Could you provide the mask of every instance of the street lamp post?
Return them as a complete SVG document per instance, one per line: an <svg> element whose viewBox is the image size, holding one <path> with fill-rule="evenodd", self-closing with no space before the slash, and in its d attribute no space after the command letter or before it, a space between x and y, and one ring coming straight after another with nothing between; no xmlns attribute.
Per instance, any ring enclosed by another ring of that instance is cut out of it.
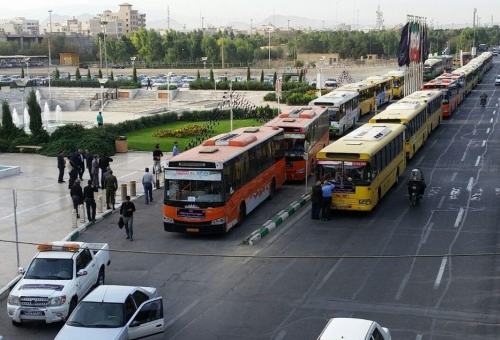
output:
<svg viewBox="0 0 500 340"><path fill-rule="evenodd" d="M250 35L252 35L252 29L253 23L253 19L250 19L251 23L250 24Z"/></svg>
<svg viewBox="0 0 500 340"><path fill-rule="evenodd" d="M101 24L103 28L104 37L103 40L104 45L105 59L106 73L106 77L109 78L108 73L108 68L107 55L106 38L106 26L108 22L106 21L101 21Z"/></svg>
<svg viewBox="0 0 500 340"><path fill-rule="evenodd" d="M49 53L48 60L49 60L48 65L48 74L49 94L49 99L51 99L51 37L52 33L51 16L52 10L49 10L49 21L50 31L48 41L48 55Z"/></svg>
<svg viewBox="0 0 500 340"><path fill-rule="evenodd" d="M26 127L25 124L25 120L24 109L25 111L24 102L24 95L26 84L27 86L28 79L24 78L22 78L15 81L15 82L20 91L22 95L22 112L21 114L23 118L23 129L27 128Z"/></svg>
<svg viewBox="0 0 500 340"><path fill-rule="evenodd" d="M232 96L233 98L232 89L232 81L231 79L229 86L229 91L230 109L230 132L234 131L233 130L233 107Z"/></svg>
<svg viewBox="0 0 500 340"><path fill-rule="evenodd" d="M268 55L268 69L271 69L271 57L270 42L271 26L271 24L268 24Z"/></svg>
<svg viewBox="0 0 500 340"><path fill-rule="evenodd" d="M104 86L108 79L98 78L99 84L100 82L101 94L101 114L104 110L104 94L103 96L104 90Z"/></svg>

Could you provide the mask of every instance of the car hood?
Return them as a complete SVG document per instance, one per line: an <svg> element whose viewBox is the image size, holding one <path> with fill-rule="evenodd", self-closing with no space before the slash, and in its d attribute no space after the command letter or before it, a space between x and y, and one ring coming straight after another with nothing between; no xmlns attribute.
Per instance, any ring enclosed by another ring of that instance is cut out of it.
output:
<svg viewBox="0 0 500 340"><path fill-rule="evenodd" d="M11 294L15 295L30 296L42 296L47 297L58 296L64 292L66 285L71 281L67 280L40 280L24 279L12 290Z"/></svg>
<svg viewBox="0 0 500 340"><path fill-rule="evenodd" d="M55 340L86 340L90 339L109 340L127 339L126 332L126 327L116 328L92 328L78 327L70 326L65 324L56 336Z"/></svg>

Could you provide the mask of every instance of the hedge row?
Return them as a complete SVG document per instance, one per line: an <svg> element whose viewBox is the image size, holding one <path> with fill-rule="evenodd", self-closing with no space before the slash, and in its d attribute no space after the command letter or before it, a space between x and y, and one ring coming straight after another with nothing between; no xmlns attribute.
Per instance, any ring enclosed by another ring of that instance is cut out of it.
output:
<svg viewBox="0 0 500 340"><path fill-rule="evenodd" d="M86 80L88 79L76 80L59 79L55 79L51 81L51 86L58 87L70 87L93 88L99 88L100 84L98 80L94 79ZM131 80L120 79L118 80L108 80L104 85L105 88L122 88L120 87L129 88L141 88L140 82L135 82ZM44 82L42 86L48 86L48 82Z"/></svg>
<svg viewBox="0 0 500 340"><path fill-rule="evenodd" d="M235 82L221 81L216 84L217 89L224 90L228 90L231 83L233 90L238 91L271 91L275 90L275 85L269 82L250 81L240 82ZM190 83L190 89L195 90L211 90L216 88L214 82L207 80L197 80ZM295 89L308 88L308 84L303 82L302 83L296 82L283 82L282 85L282 91L286 91Z"/></svg>

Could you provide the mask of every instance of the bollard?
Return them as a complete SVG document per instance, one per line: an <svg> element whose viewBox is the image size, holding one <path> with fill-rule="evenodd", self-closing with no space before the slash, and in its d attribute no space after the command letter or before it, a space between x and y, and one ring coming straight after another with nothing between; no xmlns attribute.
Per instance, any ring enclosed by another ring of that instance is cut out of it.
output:
<svg viewBox="0 0 500 340"><path fill-rule="evenodd" d="M103 197L101 196L98 197L97 206L97 212L99 213L103 213Z"/></svg>
<svg viewBox="0 0 500 340"><path fill-rule="evenodd" d="M136 196L136 181L130 181L130 196L132 197Z"/></svg>
<svg viewBox="0 0 500 340"><path fill-rule="evenodd" d="M80 221L81 223L85 223L86 222L85 213L85 205L83 204L82 203L81 208Z"/></svg>
<svg viewBox="0 0 500 340"><path fill-rule="evenodd" d="M73 228L77 228L77 213L75 209L73 209L72 212L71 221L72 219L72 224Z"/></svg>
<svg viewBox="0 0 500 340"><path fill-rule="evenodd" d="M121 184L121 201L124 202L125 202L127 194L127 185L125 184Z"/></svg>

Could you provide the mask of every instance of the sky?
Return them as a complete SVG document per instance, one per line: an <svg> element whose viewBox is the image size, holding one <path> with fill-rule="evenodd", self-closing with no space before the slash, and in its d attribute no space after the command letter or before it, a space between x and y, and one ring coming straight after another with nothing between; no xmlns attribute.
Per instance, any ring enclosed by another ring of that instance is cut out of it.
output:
<svg viewBox="0 0 500 340"><path fill-rule="evenodd" d="M492 10L500 8L500 0L339 0L239 0L196 0L174 1L143 0L139 1L129 0L130 4L141 13L146 13L147 21L167 20L167 5L170 11L170 18L189 28L201 28L201 17L204 17L204 25L210 24L217 27L232 22L248 22L252 19L254 24L274 15L304 17L324 21L325 28L333 27L340 23L351 24L361 27L375 25L377 8L379 4L384 19L384 23L387 27L406 22L406 15L409 14L426 18L429 25L433 24L449 28L452 24L472 26L474 7L476 8L481 26L492 23ZM108 9L114 12L118 11L119 1L103 0L36 0L10 1L4 0L1 5L0 20L19 16L42 21L48 17L48 10L51 9L53 14L76 16L86 13L94 15ZM494 24L500 22L500 11L497 18L493 17ZM293 19L289 25L293 28ZM163 8L157 7L160 2Z"/></svg>

